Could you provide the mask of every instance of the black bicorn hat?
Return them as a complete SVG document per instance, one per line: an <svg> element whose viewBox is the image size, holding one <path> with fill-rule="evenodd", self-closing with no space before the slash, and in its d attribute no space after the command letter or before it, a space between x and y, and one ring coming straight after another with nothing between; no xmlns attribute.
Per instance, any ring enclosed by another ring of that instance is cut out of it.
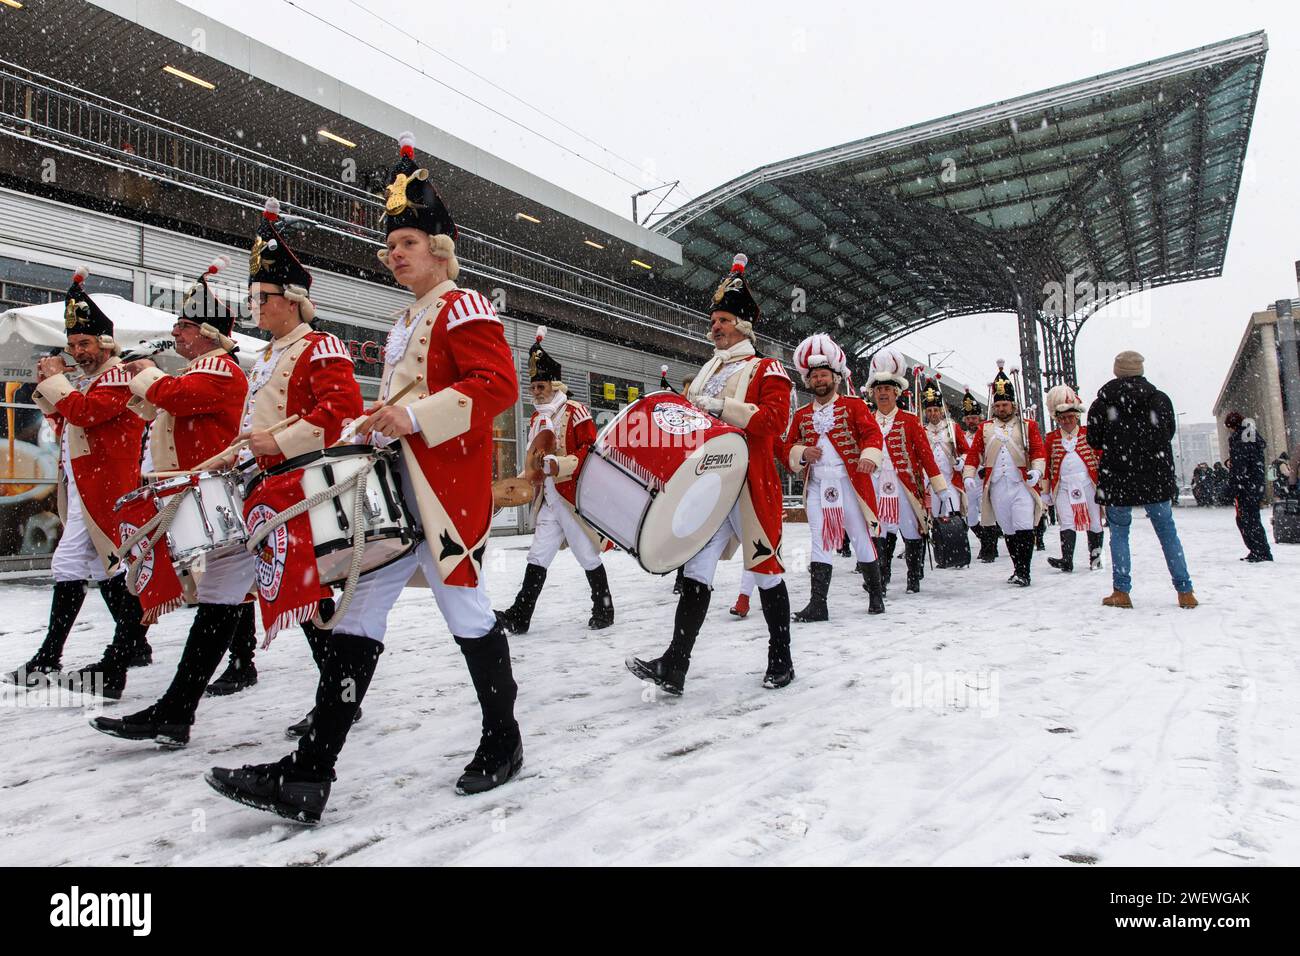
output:
<svg viewBox="0 0 1300 956"><path fill-rule="evenodd" d="M921 405L923 409L935 407L944 408L945 406L939 383L942 374L936 372L934 376L925 378L921 387Z"/></svg>
<svg viewBox="0 0 1300 956"><path fill-rule="evenodd" d="M739 320L753 322L761 318L761 311L749 288L745 273L748 260L746 254L738 253L734 258L730 271L722 280L715 291L709 311L726 311L736 316Z"/></svg>
<svg viewBox="0 0 1300 956"><path fill-rule="evenodd" d="M278 285L285 287L292 285L309 291L313 279L284 238L276 223L280 220L278 199L268 198L254 240L249 259L249 281Z"/></svg>
<svg viewBox="0 0 1300 956"><path fill-rule="evenodd" d="M89 275L89 266L81 266L74 273L71 284L65 298L65 310L64 315L66 334L78 334L113 337L114 327L111 320L85 290L84 281Z"/></svg>
<svg viewBox="0 0 1300 956"><path fill-rule="evenodd" d="M455 241L459 232L450 213L437 190L429 180L428 170L417 166L414 154L415 141L412 133L404 132L399 136L400 152L398 161L390 170L385 191L385 206L384 229L386 235L400 228L416 228L431 235L445 235Z"/></svg>
<svg viewBox="0 0 1300 956"><path fill-rule="evenodd" d="M961 412L963 417L969 415L982 415L982 409L968 389L965 389L961 404Z"/></svg>
<svg viewBox="0 0 1300 956"><path fill-rule="evenodd" d="M201 325L208 324L224 335L230 336L236 316L215 293L209 284L209 279L230 264L229 257L223 255L217 257L204 272L186 291L182 300L178 317Z"/></svg>
<svg viewBox="0 0 1300 956"><path fill-rule="evenodd" d="M529 382L548 381L559 381L563 375L561 365L541 346L547 332L546 326L538 326L535 340L529 349Z"/></svg>
<svg viewBox="0 0 1300 956"><path fill-rule="evenodd" d="M997 361L998 371L992 383L992 401L1017 401L1013 383L1004 370L1004 360L1000 359Z"/></svg>

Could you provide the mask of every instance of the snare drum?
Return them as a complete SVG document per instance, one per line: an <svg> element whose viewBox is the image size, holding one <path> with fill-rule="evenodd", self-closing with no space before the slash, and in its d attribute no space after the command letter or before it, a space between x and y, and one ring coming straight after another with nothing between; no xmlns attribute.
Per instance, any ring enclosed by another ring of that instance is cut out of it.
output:
<svg viewBox="0 0 1300 956"><path fill-rule="evenodd" d="M184 570L201 558L216 557L241 550L248 536L243 519L243 503L240 478L234 471L206 471L193 474L153 481L118 500L117 508L145 497L151 498L157 511L162 511L179 495L183 495L165 537L173 566Z"/></svg>
<svg viewBox="0 0 1300 956"><path fill-rule="evenodd" d="M676 569L698 553L722 525L740 495L747 473L748 449L743 431L706 414L675 393L663 391L650 394L629 405L604 427L584 461L577 481L576 510L587 522L637 558L645 570L662 575Z"/></svg>
<svg viewBox="0 0 1300 956"><path fill-rule="evenodd" d="M397 561L415 548L420 536L402 495L397 448L377 448L365 445L345 445L327 448L296 457L252 476L245 490L246 498L263 476L283 475L300 469L303 496L309 498L327 489L336 487L355 475L366 463L373 462L373 467L366 478L365 498L363 502L365 547L361 571L362 575ZM324 585L338 585L347 578L353 546L353 518L356 495L353 487L333 496L308 511L320 582Z"/></svg>

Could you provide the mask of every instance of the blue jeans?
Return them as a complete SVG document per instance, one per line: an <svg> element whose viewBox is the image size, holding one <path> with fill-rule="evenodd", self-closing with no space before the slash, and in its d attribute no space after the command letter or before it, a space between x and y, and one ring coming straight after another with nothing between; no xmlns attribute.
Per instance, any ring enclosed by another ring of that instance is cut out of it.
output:
<svg viewBox="0 0 1300 956"><path fill-rule="evenodd" d="M1193 590L1182 546L1178 537L1170 501L1164 501L1143 506L1157 534L1174 587L1178 593L1187 593ZM1114 591L1131 592L1131 561L1129 543L1132 508L1125 506L1106 506L1106 513L1111 532L1110 547Z"/></svg>

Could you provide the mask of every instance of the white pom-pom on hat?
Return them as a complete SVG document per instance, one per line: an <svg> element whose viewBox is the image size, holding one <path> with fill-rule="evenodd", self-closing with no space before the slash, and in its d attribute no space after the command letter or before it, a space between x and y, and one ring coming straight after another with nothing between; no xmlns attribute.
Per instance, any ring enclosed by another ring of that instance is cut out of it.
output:
<svg viewBox="0 0 1300 956"><path fill-rule="evenodd" d="M1005 365L1005 360L1001 358L996 359L996 364L999 369L1003 369Z"/></svg>
<svg viewBox="0 0 1300 956"><path fill-rule="evenodd" d="M547 333L547 327L544 325L539 325L536 330L535 336L535 341L539 343L544 339Z"/></svg>
<svg viewBox="0 0 1300 956"><path fill-rule="evenodd" d="M277 198L272 197L268 197L264 206L263 217L273 221L279 217L280 211L280 205Z"/></svg>
<svg viewBox="0 0 1300 956"><path fill-rule="evenodd" d="M731 268L731 272L744 272L748 262L748 258L746 254L742 253L737 253L733 259L733 264Z"/></svg>
<svg viewBox="0 0 1300 956"><path fill-rule="evenodd" d="M662 364L660 368L661 375L666 375L668 371L668 364Z"/></svg>
<svg viewBox="0 0 1300 956"><path fill-rule="evenodd" d="M223 254L217 256L210 264L206 271L209 275L217 273L228 266L231 260L227 255Z"/></svg>
<svg viewBox="0 0 1300 956"><path fill-rule="evenodd" d="M83 283L90 274L90 267L86 263L78 267L74 273L72 281L77 284Z"/></svg>
<svg viewBox="0 0 1300 956"><path fill-rule="evenodd" d="M404 148L408 147L414 150L415 144L415 139L414 134L410 131L404 131L398 135L399 146Z"/></svg>

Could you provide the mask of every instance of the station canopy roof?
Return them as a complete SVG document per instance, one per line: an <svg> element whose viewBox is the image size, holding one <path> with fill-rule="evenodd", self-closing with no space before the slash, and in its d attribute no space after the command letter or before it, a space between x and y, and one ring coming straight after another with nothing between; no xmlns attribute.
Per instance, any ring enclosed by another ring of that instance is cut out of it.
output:
<svg viewBox="0 0 1300 956"><path fill-rule="evenodd" d="M945 318L978 313L1017 312L1017 291L1041 308L1045 282L1108 283L1087 307L1088 313L1127 291L1221 274L1267 45L1263 31L1121 70L761 167L696 199L658 223L655 229L683 245L683 264L661 274L680 288L683 301L705 302L735 252L749 255L749 274L765 312L764 333L791 343L813 331L838 329L856 355ZM789 310L796 286L806 292L806 312Z"/></svg>

